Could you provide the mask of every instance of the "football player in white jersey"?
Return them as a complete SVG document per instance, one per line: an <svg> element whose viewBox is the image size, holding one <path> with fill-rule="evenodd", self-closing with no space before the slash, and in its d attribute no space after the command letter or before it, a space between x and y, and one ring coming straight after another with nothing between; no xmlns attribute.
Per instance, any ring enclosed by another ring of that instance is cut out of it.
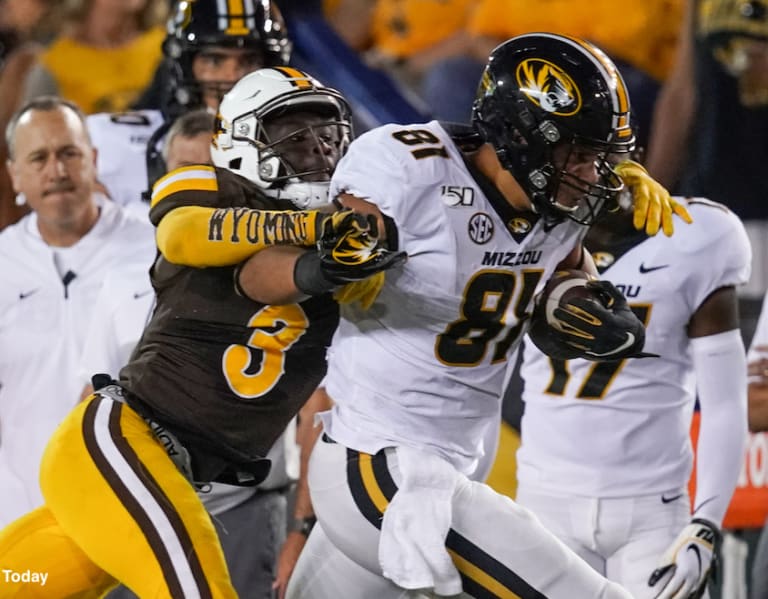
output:
<svg viewBox="0 0 768 599"><path fill-rule="evenodd" d="M161 72L168 78L161 100L162 109L113 114L104 113L88 116L87 122L95 147L99 147L98 178L113 200L145 218L150 207L144 194L166 170L161 155L163 141L173 121L181 114L193 109L204 107L215 113L224 94L244 75L263 66L287 64L291 48L280 13L272 2L259 0L238 0L231 2L216 0L197 0L193 2L177 1L172 11L166 39L163 45L164 59Z"/></svg>
<svg viewBox="0 0 768 599"><path fill-rule="evenodd" d="M330 186L337 203L376 213L388 244L408 253L408 263L389 272L379 295L367 311L345 306L331 347L325 387L335 406L323 415L324 440L315 446L310 467L310 490L318 519L288 587L289 598L398 597L414 592L481 597L630 597L621 587L599 575L548 532L524 509L472 479L482 459L483 436L496 422L509 356L524 332L536 292L560 264L595 270L580 241L606 202L613 202L624 184L608 162L608 154L628 152L633 145L628 98L621 76L602 52L587 43L550 34L515 37L494 50L483 77L473 113L474 128L451 133L438 123L381 127L359 137L341 161ZM269 278L263 271L262 301L287 301L323 290L322 280ZM663 202L667 229L676 205L670 202L647 177L641 179L645 208L652 203L656 230ZM636 344L622 352L598 331L590 347L619 358L642 349ZM617 300L612 309L594 305L607 330L630 311ZM260 262L252 259L241 276L253 277ZM639 338L643 327L634 316L627 320ZM309 260L294 257L297 273ZM616 297L620 293L604 282L602 287ZM267 251L255 256L263 264Z"/></svg>
<svg viewBox="0 0 768 599"><path fill-rule="evenodd" d="M603 575L625 586L636 599L700 597L704 591L720 532L720 528L740 472L746 434L746 375L745 354L739 327L736 287L749 279L751 250L743 225L724 205L697 198L683 199L695 222L669 238L632 231L632 216L626 206L593 226L585 241L601 274L615 283L646 327L646 350L659 355L657 359L630 359L599 363L578 359L561 361L545 355L526 341L523 367L525 412L521 423L522 445L518 453L518 502L535 512L543 524ZM688 486L693 459L690 435L691 417L697 395L702 412L697 448L695 497L689 499Z"/></svg>
<svg viewBox="0 0 768 599"><path fill-rule="evenodd" d="M125 260L144 264L146 270L155 256L153 227L130 216L95 190L95 151L88 137L81 109L59 98L41 97L23 105L11 120L6 134L10 155L8 166L16 193L23 193L33 212L0 233L0 270L4 278L0 290L0 489L0 527L43 503L38 481L39 464L49 437L78 400L81 384L76 374L93 304L106 274Z"/></svg>

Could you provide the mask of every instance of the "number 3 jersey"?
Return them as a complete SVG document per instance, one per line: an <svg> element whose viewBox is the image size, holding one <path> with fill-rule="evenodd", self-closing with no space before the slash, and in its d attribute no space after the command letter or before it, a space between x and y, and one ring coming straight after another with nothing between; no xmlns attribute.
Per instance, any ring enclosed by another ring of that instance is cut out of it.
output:
<svg viewBox="0 0 768 599"><path fill-rule="evenodd" d="M673 237L648 237L639 232L616 247L598 247L587 242L603 278L615 283L646 327L645 350L661 357L597 363L578 359L563 361L549 359L526 340L521 374L525 382L525 409L522 425L522 445L518 453L518 481L541 491L598 497L613 497L656 493L686 486L693 465L689 431L697 387L686 328L692 316L713 291L723 287L743 284L749 278L751 250L742 224L734 214L720 204L698 199L685 202L694 224L676 226Z"/></svg>
<svg viewBox="0 0 768 599"><path fill-rule="evenodd" d="M413 126L385 126L366 133L356 140L338 166L331 184L331 198L342 191L370 200L397 223L400 249L407 252L408 260L403 267L386 272L386 282L374 305L367 311L343 305L341 321L330 349L326 387L336 406L322 417L328 434L342 444L371 454L387 446L408 445L437 452L467 474L473 473L482 454L482 438L497 423L509 359L525 328L535 292L579 242L586 229L569 220L546 231L536 214L516 212L485 177L465 162L463 155L440 124L432 122Z"/></svg>
<svg viewBox="0 0 768 599"><path fill-rule="evenodd" d="M275 306L261 304L239 294L234 287L237 265L201 268L171 264L160 255L150 273L157 298L156 308L127 366L120 373L120 384L130 392L128 403L144 416L154 419L177 435L183 443L236 464L264 456L319 383L326 370L325 354L338 320L338 308L329 294L312 298L300 303ZM165 213L180 206L237 207L270 210L296 210L290 202L268 198L250 181L223 169L201 166L175 170L156 184L150 217L156 225ZM268 235L255 221L248 235ZM210 239L215 239L217 212L211 218Z"/></svg>

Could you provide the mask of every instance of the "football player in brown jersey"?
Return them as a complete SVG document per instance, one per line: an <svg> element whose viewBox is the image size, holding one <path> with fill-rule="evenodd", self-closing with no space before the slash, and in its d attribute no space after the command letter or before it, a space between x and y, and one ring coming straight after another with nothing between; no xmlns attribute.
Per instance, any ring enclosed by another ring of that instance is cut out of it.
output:
<svg viewBox="0 0 768 599"><path fill-rule="evenodd" d="M0 559L8 570L48 572L45 596L94 596L120 581L141 597L186 598L236 598L212 522L195 492L195 486L213 481L244 485L259 484L271 466L264 455L325 375L325 353L338 320L338 309L330 293L345 284L364 280L402 262L393 228L380 235L376 221L348 211L297 210L292 197L305 206L307 196L320 197L351 136L349 109L345 98L298 70L280 67L249 74L222 103L221 114L243 109L242 113L220 118L214 136L213 162L227 169L200 165L180 168L160 179L154 187L150 217L157 229L158 255L150 273L158 304L131 359L116 381L94 381L95 392L68 415L52 438L41 465L41 485L46 504L0 532ZM259 302L259 280L252 275L253 260L274 263L273 276L291 278L299 294L279 306ZM30 596L28 586L22 586L2 596Z"/></svg>

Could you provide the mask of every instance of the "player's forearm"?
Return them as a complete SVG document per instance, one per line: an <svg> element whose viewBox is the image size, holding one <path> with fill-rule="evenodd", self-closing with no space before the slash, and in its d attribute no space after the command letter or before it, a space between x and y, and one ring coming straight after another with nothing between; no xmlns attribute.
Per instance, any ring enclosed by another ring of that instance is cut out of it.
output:
<svg viewBox="0 0 768 599"><path fill-rule="evenodd" d="M298 426L296 440L300 447L300 475L297 484L294 514L296 518L305 518L314 515L308 487L308 476L309 460L315 444L318 440L322 431L322 427L314 425L314 418L317 413L330 409L331 401L324 389L320 388L315 391L301 409L298 416Z"/></svg>
<svg viewBox="0 0 768 599"><path fill-rule="evenodd" d="M240 293L262 304L276 305L295 303L303 300L309 297L297 288L294 278L294 274L296 263L299 257L307 252L302 248L287 246L276 246L264 250L249 257L236 272L237 281Z"/></svg>
<svg viewBox="0 0 768 599"><path fill-rule="evenodd" d="M158 225L156 234L158 249L169 262L196 267L211 267L233 265L264 249L274 246L310 246L315 244L317 211L274 211L243 208L209 208L194 206L177 207L163 217Z"/></svg>
<svg viewBox="0 0 768 599"><path fill-rule="evenodd" d="M593 258L583 245L580 242L558 265L557 270L570 269L582 270L599 279L599 274Z"/></svg>
<svg viewBox="0 0 768 599"><path fill-rule="evenodd" d="M753 432L760 432L768 430L768 385L755 383L751 383L748 388L748 418L749 430Z"/></svg>
<svg viewBox="0 0 768 599"><path fill-rule="evenodd" d="M694 339L691 344L697 382L697 389L701 406L701 423L697 447L697 487L693 516L706 519L720 526L736 485L742 464L747 430L746 363L742 341L738 329Z"/></svg>

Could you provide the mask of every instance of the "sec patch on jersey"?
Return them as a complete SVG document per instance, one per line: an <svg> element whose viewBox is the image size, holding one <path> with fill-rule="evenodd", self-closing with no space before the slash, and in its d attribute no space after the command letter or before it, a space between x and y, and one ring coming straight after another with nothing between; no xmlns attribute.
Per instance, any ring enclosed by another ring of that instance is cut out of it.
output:
<svg viewBox="0 0 768 599"><path fill-rule="evenodd" d="M622 293L609 281L599 280L582 270L564 270L555 272L537 298L528 333L530 339L542 352L556 359L566 360L580 358L596 361L618 360L630 357L649 357L642 350L645 339L645 330L642 323L629 307Z"/></svg>

